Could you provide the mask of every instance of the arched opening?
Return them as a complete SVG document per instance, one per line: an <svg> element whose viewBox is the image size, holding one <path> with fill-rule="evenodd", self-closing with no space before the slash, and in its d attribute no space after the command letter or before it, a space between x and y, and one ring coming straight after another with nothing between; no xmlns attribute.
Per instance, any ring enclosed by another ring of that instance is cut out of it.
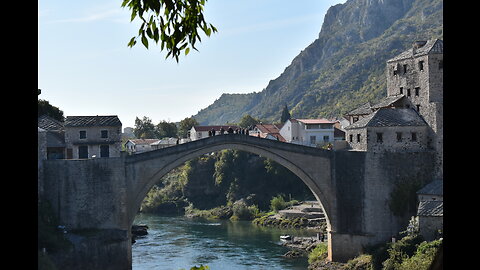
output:
<svg viewBox="0 0 480 270"><path fill-rule="evenodd" d="M211 144L201 147L193 147L175 155L171 155L170 158L163 157L159 155L157 159L158 165L149 167L149 172L142 175L142 179L138 179L139 184L137 188L138 191L133 199L130 217L130 224L132 224L136 214L139 210L143 200L151 188L163 177L176 168L186 163L190 163L194 160L198 160L198 157L215 153L219 153L226 149L233 150L245 154L250 153L266 159L270 162L274 162L274 166L279 166L289 171L298 177L297 179L303 182L309 189L322 208L326 219L327 227L330 228L330 223L328 217L328 211L323 206L321 198L325 198L314 178L300 166L293 161L289 159L290 157L276 151L267 147L260 147L246 143L225 142L223 143ZM222 177L217 175L217 179L220 183ZM155 163L155 158L153 158L148 163ZM149 166L143 165L142 169ZM230 188L233 182L229 182ZM228 202L228 197L224 199ZM231 198L234 200L239 198Z"/></svg>

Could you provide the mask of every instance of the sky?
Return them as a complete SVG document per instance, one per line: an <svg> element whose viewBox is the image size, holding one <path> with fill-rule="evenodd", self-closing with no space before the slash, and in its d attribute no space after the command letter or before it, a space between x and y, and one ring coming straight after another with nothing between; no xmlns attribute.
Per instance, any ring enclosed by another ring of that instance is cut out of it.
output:
<svg viewBox="0 0 480 270"><path fill-rule="evenodd" d="M140 19L130 20L131 11L121 7L122 0L86 0L78 1L40 0L38 4L38 88L42 90L39 99L46 100L63 111L65 116L118 115L124 127L134 127L135 118L149 117L155 125L161 121L176 122L193 115L210 105L224 93L249 93L262 91L270 81L278 77L298 54L317 38L326 12L328 8L345 0L207 0L204 12L206 21L213 24L219 31L209 36L201 35L202 42L196 45L198 52L193 50L186 56L180 56L178 64L173 58L165 59L167 51L160 51L160 46L154 46L151 40L148 51L139 41L132 49L127 46L130 39L138 33Z"/></svg>

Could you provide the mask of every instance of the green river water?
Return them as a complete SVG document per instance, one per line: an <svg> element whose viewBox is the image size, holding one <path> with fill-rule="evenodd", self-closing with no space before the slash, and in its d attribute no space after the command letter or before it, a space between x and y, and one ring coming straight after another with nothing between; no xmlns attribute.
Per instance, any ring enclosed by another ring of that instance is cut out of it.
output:
<svg viewBox="0 0 480 270"><path fill-rule="evenodd" d="M208 220L189 219L182 216L161 216L149 214L138 214L133 224L148 224L148 235L138 238L132 246L132 260L133 270L159 269L164 270L170 270L189 269L194 266L207 265L213 270L245 269L254 270L261 269L306 270L308 265L307 258L289 259L281 256L290 249L281 246L280 235L289 234L297 236L312 236L316 233L303 230L292 230L260 227L252 224L248 221Z"/></svg>

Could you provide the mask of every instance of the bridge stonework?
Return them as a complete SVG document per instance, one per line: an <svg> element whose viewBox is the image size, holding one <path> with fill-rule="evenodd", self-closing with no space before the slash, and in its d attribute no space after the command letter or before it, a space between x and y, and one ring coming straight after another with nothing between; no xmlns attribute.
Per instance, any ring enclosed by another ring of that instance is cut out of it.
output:
<svg viewBox="0 0 480 270"><path fill-rule="evenodd" d="M71 232L74 245L70 261L64 263L70 265L69 269L131 269L131 239L130 228L144 198L152 186L172 169L195 157L224 149L235 149L250 152L273 160L286 167L298 176L310 189L324 209L327 221L328 243L328 259L334 261L345 261L361 253L365 246L385 241L406 227L409 217L415 213L410 212L400 217L393 214L389 204L395 185L412 181L431 182L434 174L434 152L398 153L377 153L346 151L331 151L242 135L229 134L211 137L171 147L129 156L125 154L118 158L110 158L79 160L45 160L43 164L43 200L49 201L62 224Z"/></svg>

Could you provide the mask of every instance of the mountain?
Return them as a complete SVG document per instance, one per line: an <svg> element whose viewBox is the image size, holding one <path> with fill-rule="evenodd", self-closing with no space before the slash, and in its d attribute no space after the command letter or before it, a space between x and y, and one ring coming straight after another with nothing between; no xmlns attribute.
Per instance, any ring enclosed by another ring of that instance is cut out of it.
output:
<svg viewBox="0 0 480 270"><path fill-rule="evenodd" d="M330 7L326 14L318 38L293 59L291 63L278 78L271 80L263 91L246 94L224 94L212 104L194 115L198 122L205 125L214 124L235 123L245 114L267 121L279 121L282 108L286 103L294 118L338 117L347 112L368 101L374 103L386 95L386 61L407 49L417 40L426 40L434 38L443 39L443 0L348 0L347 2Z"/></svg>

